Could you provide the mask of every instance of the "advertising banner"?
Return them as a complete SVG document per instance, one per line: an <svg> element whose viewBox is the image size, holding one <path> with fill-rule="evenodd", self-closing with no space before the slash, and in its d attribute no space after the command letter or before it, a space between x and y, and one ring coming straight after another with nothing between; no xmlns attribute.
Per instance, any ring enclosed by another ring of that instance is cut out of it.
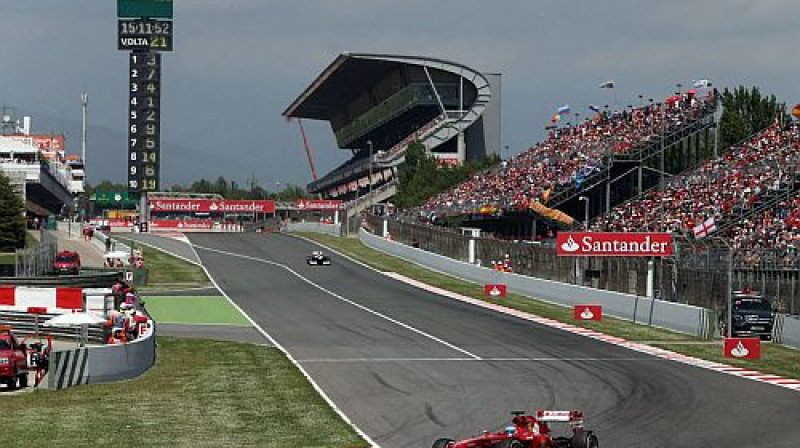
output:
<svg viewBox="0 0 800 448"><path fill-rule="evenodd" d="M602 321L602 305L578 304L580 305L574 305L573 310L573 316L574 320L585 320Z"/></svg>
<svg viewBox="0 0 800 448"><path fill-rule="evenodd" d="M672 234L668 233L614 233L592 232L558 232L557 237L557 256L649 256L658 257L671 256L673 252Z"/></svg>
<svg viewBox="0 0 800 448"><path fill-rule="evenodd" d="M507 296L507 286L504 284L485 284L484 287L484 293L486 296L495 298L499 297L503 298Z"/></svg>
<svg viewBox="0 0 800 448"><path fill-rule="evenodd" d="M759 338L726 338L724 346L725 357L729 358L750 359L759 359L761 351L761 342Z"/></svg>
<svg viewBox="0 0 800 448"><path fill-rule="evenodd" d="M149 223L151 228L191 229L199 229L208 230L212 229L213 222L209 220L153 220Z"/></svg>
<svg viewBox="0 0 800 448"><path fill-rule="evenodd" d="M190 213L198 212L205 213L275 213L275 205L274 201L257 200L222 200L200 199L155 199L150 202L151 212L167 212Z"/></svg>
<svg viewBox="0 0 800 448"><path fill-rule="evenodd" d="M296 207L301 210L340 210L343 201L338 200L316 200L300 199L295 202Z"/></svg>
<svg viewBox="0 0 800 448"><path fill-rule="evenodd" d="M32 134L34 135L14 135L6 136L12 139L26 144L35 147L40 150L45 151L51 151L63 153L65 149L65 139L64 135Z"/></svg>

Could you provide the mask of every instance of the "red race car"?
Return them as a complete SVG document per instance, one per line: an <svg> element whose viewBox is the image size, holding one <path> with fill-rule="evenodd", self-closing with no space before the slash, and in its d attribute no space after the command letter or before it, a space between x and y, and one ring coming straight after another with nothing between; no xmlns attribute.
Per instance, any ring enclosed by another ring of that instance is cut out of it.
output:
<svg viewBox="0 0 800 448"><path fill-rule="evenodd" d="M595 433L583 428L583 411L558 411L538 410L535 415L526 415L524 411L513 411L512 424L500 432L493 432L485 431L481 434L471 438L459 441L447 438L438 439L433 443L433 448L566 448L599 448L599 443ZM563 423L568 425L568 429L565 435L556 435L549 426L554 423Z"/></svg>

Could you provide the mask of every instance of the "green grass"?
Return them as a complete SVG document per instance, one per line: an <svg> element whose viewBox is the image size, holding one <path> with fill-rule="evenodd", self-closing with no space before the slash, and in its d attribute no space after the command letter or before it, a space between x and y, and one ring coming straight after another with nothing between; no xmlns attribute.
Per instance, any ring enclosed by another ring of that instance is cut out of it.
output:
<svg viewBox="0 0 800 448"><path fill-rule="evenodd" d="M788 347L775 344L762 344L762 358L758 360L742 360L724 358L721 344L685 334L634 323L630 321L605 316L602 322L586 321L573 321L571 308L555 305L526 296L510 293L506 299L494 299L484 296L483 286L458 279L420 266L369 248L353 237L343 238L305 232L296 234L346 254L381 271L395 272L433 286L439 287L490 303L497 303L508 307L605 333L632 341L646 341L651 345L660 347L679 353L704 359L757 370L768 373L800 379L800 351Z"/></svg>
<svg viewBox="0 0 800 448"><path fill-rule="evenodd" d="M135 248L141 248L145 262L145 266L149 269L148 286L152 288L167 287L171 286L186 287L204 286L210 284L209 280L201 267L148 246L140 244L124 238L118 238Z"/></svg>
<svg viewBox="0 0 800 448"><path fill-rule="evenodd" d="M148 311L157 323L206 324L213 324L243 326L250 326L249 321L222 296L197 296L193 297L171 296L145 296L144 297Z"/></svg>
<svg viewBox="0 0 800 448"><path fill-rule="evenodd" d="M166 338L159 338L158 354L155 366L138 379L114 384L81 386L59 391L42 391L0 398L3 411L3 446L16 447L42 446L73 447L229 447L363 447L368 446L327 404L286 357L278 349L238 343Z"/></svg>

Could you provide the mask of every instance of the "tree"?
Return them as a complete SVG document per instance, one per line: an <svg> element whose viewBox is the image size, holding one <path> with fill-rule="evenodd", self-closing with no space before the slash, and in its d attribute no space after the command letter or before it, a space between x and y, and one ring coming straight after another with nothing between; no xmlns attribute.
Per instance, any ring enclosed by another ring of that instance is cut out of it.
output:
<svg viewBox="0 0 800 448"><path fill-rule="evenodd" d="M777 102L775 95L763 96L756 86L748 89L742 85L732 90L725 89L721 96L723 112L720 122L720 142L721 148L726 149L735 144L771 125L777 119L782 123L788 119L784 104Z"/></svg>
<svg viewBox="0 0 800 448"><path fill-rule="evenodd" d="M0 251L9 251L18 248L24 247L25 242L26 222L24 213L25 211L23 202L21 197L14 189L9 178L4 174L0 172Z"/></svg>
<svg viewBox="0 0 800 448"><path fill-rule="evenodd" d="M90 196L93 194L100 192L120 192L127 191L127 185L123 183L114 183L109 180L102 180L95 186L91 186L90 184L86 184L85 188L85 192L86 196Z"/></svg>
<svg viewBox="0 0 800 448"><path fill-rule="evenodd" d="M423 144L414 141L406 150L405 163L401 166L399 175L398 192L394 199L397 206L408 207L420 205L430 198L453 187L462 182L477 172L500 163L500 158L496 155L474 162L467 162L460 166L449 166L441 167L437 165L435 158L428 154Z"/></svg>

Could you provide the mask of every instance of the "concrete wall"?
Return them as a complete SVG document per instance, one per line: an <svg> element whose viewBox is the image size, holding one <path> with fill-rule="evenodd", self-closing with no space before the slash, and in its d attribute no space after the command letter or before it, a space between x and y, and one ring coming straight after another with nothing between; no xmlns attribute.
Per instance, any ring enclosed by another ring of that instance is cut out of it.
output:
<svg viewBox="0 0 800 448"><path fill-rule="evenodd" d="M312 232L326 234L334 236L341 236L341 224L326 224L315 222L290 222L287 226L287 231L308 232Z"/></svg>
<svg viewBox="0 0 800 448"><path fill-rule="evenodd" d="M776 342L800 349L800 317L787 315L779 315L776 326L780 329L775 336Z"/></svg>
<svg viewBox="0 0 800 448"><path fill-rule="evenodd" d="M92 384L112 382L136 378L152 367L155 361L155 332L151 329L146 336L126 344L97 346L55 351L51 355L49 370L40 387L47 389L60 389L81 384Z"/></svg>
<svg viewBox="0 0 800 448"><path fill-rule="evenodd" d="M708 337L713 328L712 311L702 308L663 301L654 301L633 295L567 284L509 273L499 273L490 269L455 260L433 253L403 245L374 235L361 228L359 237L367 246L399 257L429 268L478 284L497 283L506 284L511 291L568 307L575 304L602 304L604 314L633 321L647 323L672 330L704 337Z"/></svg>

